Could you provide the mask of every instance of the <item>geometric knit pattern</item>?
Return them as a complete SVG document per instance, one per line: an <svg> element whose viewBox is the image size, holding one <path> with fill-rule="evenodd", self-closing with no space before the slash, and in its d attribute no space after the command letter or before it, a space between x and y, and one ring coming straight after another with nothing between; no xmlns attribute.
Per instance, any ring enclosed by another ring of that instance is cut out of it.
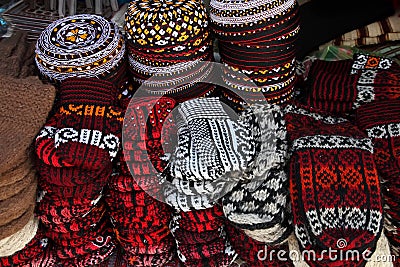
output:
<svg viewBox="0 0 400 267"><path fill-rule="evenodd" d="M171 182L165 192L167 201L178 209L189 210L191 205L195 204L192 208L199 209L213 206L214 202L231 190L249 167L248 166L253 160L256 146L248 122L246 126L239 118L238 123L230 119L217 98L205 98L187 101L178 107L177 121L178 131L178 145L167 169L164 173L165 179ZM199 124L204 127L198 128Z"/></svg>
<svg viewBox="0 0 400 267"><path fill-rule="evenodd" d="M207 209L187 212L174 212L172 220L170 224L170 229L177 245L178 255L179 259L187 266L199 267L204 266L217 266L226 267L231 266L237 255L231 246L229 240L227 240L221 208L218 205Z"/></svg>
<svg viewBox="0 0 400 267"><path fill-rule="evenodd" d="M231 1L211 0L210 5L210 20L211 28L218 41L219 53L221 57L221 62L230 69L230 74L226 71L222 77L224 82L229 88L233 89L232 93L236 94L232 101L240 101L236 95L245 94L247 99L258 101L267 101L274 104L286 102L293 97L294 84L296 79L294 63L295 55L295 45L300 27L297 1L292 0L274 1L259 1L255 0L245 1ZM224 97L230 99L229 90L224 90ZM249 77L244 78L234 72L241 72Z"/></svg>
<svg viewBox="0 0 400 267"><path fill-rule="evenodd" d="M374 159L380 175L382 183L382 190L385 203L385 233L389 240L393 253L399 255L400 249L399 226L400 228L400 208L398 201L400 194L400 181L399 183L400 170L400 100L383 100L376 103L367 104L356 111L356 124L362 130L372 139L374 148Z"/></svg>
<svg viewBox="0 0 400 267"><path fill-rule="evenodd" d="M321 63L323 60L315 61L312 65L306 83L307 90L306 94L306 102L310 105L321 110L341 115L352 113L361 106L369 103L389 99L400 99L400 67L392 59L359 53L355 53L352 60L344 60L333 62ZM337 70L341 66L342 71Z"/></svg>
<svg viewBox="0 0 400 267"><path fill-rule="evenodd" d="M71 77L95 77L99 78L104 77L113 72L121 65L125 55L125 48L123 36L121 35L117 25L100 16L92 14L81 14L59 19L50 24L41 34L36 44L36 55L35 60L41 75L52 81L60 82Z"/></svg>
<svg viewBox="0 0 400 267"><path fill-rule="evenodd" d="M363 107L357 113L356 122L359 128L365 131L365 132L373 141L374 146L376 163L380 171L388 170L391 161L396 161L400 165L400 107L399 109L400 100L388 100L386 101L380 101L378 105L374 104L370 104Z"/></svg>
<svg viewBox="0 0 400 267"><path fill-rule="evenodd" d="M250 181L240 181L238 185L222 199L224 213L228 220L236 226L246 230L246 234L259 241L269 244L276 244L281 242L290 234L288 207L288 180L285 172L285 168L288 157L286 134L286 128L282 111L278 105L262 104L249 106L243 113L250 113L254 112L257 119L260 135L260 145L254 163L254 168L249 171Z"/></svg>
<svg viewBox="0 0 400 267"><path fill-rule="evenodd" d="M214 90L215 85L203 83L211 73L212 69L200 63L213 61L212 39L208 29L208 17L206 9L202 2L197 0L189 0L178 2L174 2L163 0L152 0L148 1L130 1L125 14L124 30L125 29L130 72L136 85L144 85L143 90L154 95L169 95L179 102L207 95Z"/></svg>
<svg viewBox="0 0 400 267"><path fill-rule="evenodd" d="M383 215L380 187L377 171L374 161L372 144L370 139L349 122L344 121L328 124L314 119L311 114L307 116L289 111L298 108L292 104L285 114L292 153L290 163L290 189L294 219L295 233L300 242L302 249L312 249L321 250L330 248L342 250L357 250L361 253L366 249L373 249L381 232ZM345 245L342 246L338 240L343 240ZM298 140L302 140L300 146Z"/></svg>
<svg viewBox="0 0 400 267"><path fill-rule="evenodd" d="M55 108L55 113L46 123L36 138L35 142L37 155L44 163L58 167L70 167L74 166L92 170L101 168L101 160L113 160L116 156L120 148L121 130L123 119L122 110L112 104L113 95L116 90L112 83L104 81L97 85L96 90L92 90L90 96L85 95L85 88L98 84L98 80L89 78L75 78L63 82L60 88L58 104Z"/></svg>

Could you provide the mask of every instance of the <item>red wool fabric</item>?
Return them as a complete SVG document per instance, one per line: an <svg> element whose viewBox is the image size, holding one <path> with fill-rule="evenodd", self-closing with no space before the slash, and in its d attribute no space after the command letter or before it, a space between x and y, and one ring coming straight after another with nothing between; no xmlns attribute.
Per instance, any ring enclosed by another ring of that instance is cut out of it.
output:
<svg viewBox="0 0 400 267"><path fill-rule="evenodd" d="M36 153L39 158L46 164L56 167L78 167L90 170L97 170L103 167L104 162L109 161L115 157L119 149L123 116L122 110L114 106L116 95L113 99L112 95L115 90L114 85L103 82L100 85L98 80L77 78L72 82L67 81L62 83L59 92L59 98L56 104L57 108L53 116L54 118L49 120L39 133L35 141ZM92 90L89 95L87 90ZM78 80L79 84L73 83Z"/></svg>
<svg viewBox="0 0 400 267"><path fill-rule="evenodd" d="M372 142L367 136L348 121L330 117L325 114L317 114L296 106L285 107L288 135L293 153L290 160L290 190L295 230L296 235L302 245L302 249L314 249L318 251L329 248L346 250L358 250L362 252L367 248L374 248L382 228L382 203L379 179L373 156ZM348 242L345 248L338 247L337 240L341 238Z"/></svg>

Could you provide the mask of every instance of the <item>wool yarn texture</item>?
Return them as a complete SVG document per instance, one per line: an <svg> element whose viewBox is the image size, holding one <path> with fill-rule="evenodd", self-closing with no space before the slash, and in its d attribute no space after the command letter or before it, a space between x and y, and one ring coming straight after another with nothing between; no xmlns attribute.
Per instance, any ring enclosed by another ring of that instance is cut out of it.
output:
<svg viewBox="0 0 400 267"><path fill-rule="evenodd" d="M355 111L363 105L373 102L378 103L383 100L396 99L400 99L399 74L400 67L396 62L389 58L359 53L355 53L352 60L341 60L334 62L324 62L321 60L314 62L309 73L307 78L305 95L304 97L307 104L319 109L336 115L343 116L350 114L355 114Z"/></svg>
<svg viewBox="0 0 400 267"><path fill-rule="evenodd" d="M92 77L101 78L117 83L125 71L125 48L124 39L115 23L109 21L99 15L89 14L80 14L59 19L50 24L43 30L36 43L36 54L35 61L42 77L45 79L58 84L65 79L73 77Z"/></svg>
<svg viewBox="0 0 400 267"><path fill-rule="evenodd" d="M254 113L257 118L259 130L260 145L254 161L254 167L249 169L249 180L240 181L229 193L222 198L222 202L224 213L228 220L233 224L242 229L251 237L259 241L269 244L276 244L282 242L288 235L291 230L289 226L288 201L288 192L287 188L288 182L287 176L284 170L288 159L288 154L286 135L286 128L283 114L279 106L271 104L255 104L246 108L243 112L249 114ZM253 131L257 131L256 127Z"/></svg>
<svg viewBox="0 0 400 267"><path fill-rule="evenodd" d="M186 212L184 211L175 211L170 225L171 232L175 239L176 243L178 256L181 262L186 266L231 266L237 255L226 236L223 214L220 206L216 205L211 208Z"/></svg>
<svg viewBox="0 0 400 267"><path fill-rule="evenodd" d="M149 95L167 95L180 102L209 94L215 89L214 85L204 83L211 74L213 68L201 62L213 61L212 41L208 26L208 17L206 9L201 1L193 0L178 2L171 2L163 0L154 0L150 1L133 1L129 3L125 18L125 28L130 71L134 82L142 87Z"/></svg>
<svg viewBox="0 0 400 267"><path fill-rule="evenodd" d="M116 156L120 148L121 131L123 119L123 112L119 107L112 105L116 102L114 97L116 89L112 83L92 78L72 78L62 83L59 92L58 108L53 116L46 123L36 138L35 145L37 156L46 164L56 167L77 167L89 170L94 170L102 168L103 162L113 160ZM88 90L90 88L90 95Z"/></svg>
<svg viewBox="0 0 400 267"><path fill-rule="evenodd" d="M181 103L178 107L178 113L176 117L178 132L178 144L167 169L163 174L167 182L164 191L167 203L179 210L187 211L191 209L211 208L217 200L231 190L241 178L252 163L255 154L256 144L249 127L250 122L235 120L230 118L218 98L201 98Z"/></svg>
<svg viewBox="0 0 400 267"><path fill-rule="evenodd" d="M400 246L398 231L400 218L399 213L400 208L397 200L400 194L398 178L400 174L400 134L399 130L400 117L399 100L383 100L376 103L369 103L359 108L356 113L356 124L361 129L372 139L374 148L374 158L382 183L382 191L385 202L385 231L390 243L392 251L397 254L399 250Z"/></svg>
<svg viewBox="0 0 400 267"><path fill-rule="evenodd" d="M226 1L212 0L210 4L210 14L211 28L218 41L218 45L222 63L231 70L225 73L223 79L227 86L232 87L235 91L240 92L253 101L267 101L271 103L283 103L293 98L294 85L296 78L294 70L295 52L294 46L299 30L298 1L287 0L279 1L270 0L260 1ZM245 74L246 78L235 75L231 71ZM241 98L234 97L238 102ZM249 80L256 84L249 84Z"/></svg>
<svg viewBox="0 0 400 267"><path fill-rule="evenodd" d="M32 141L44 123L52 107L55 96L55 88L49 85L45 85L36 77L29 77L21 79L17 79L1 75L0 80L1 91L0 95L2 100L0 122L1 128L0 133L1 139L0 144L1 150L0 179L0 257L7 258L19 252L34 239L37 229L37 219L34 214L35 203L37 188L37 177L32 158L32 152L31 147Z"/></svg>
<svg viewBox="0 0 400 267"><path fill-rule="evenodd" d="M112 82L96 78L78 77L70 77L60 82L53 111L34 141L40 185L41 189L36 211L41 222L44 235L54 242L51 256L55 258L56 264L63 266L85 266L102 263L116 250L116 242L111 228L104 200L104 189L113 171L113 162L120 150L120 142L122 135L123 111L118 106L118 89Z"/></svg>
<svg viewBox="0 0 400 267"><path fill-rule="evenodd" d="M379 178L373 156L373 148L371 139L345 119L332 117L325 114L319 114L312 110L307 110L304 106L292 104L285 107L285 118L287 125L290 148L292 152L290 163L289 182L295 235L299 241L301 251L312 249L321 256L324 249L333 248L345 252L349 250L357 250L360 254L366 250L374 251L383 226L383 211ZM311 266L319 266L323 263L330 267L328 257L322 257L323 260L316 262L311 258L304 259ZM363 264L362 258L357 264Z"/></svg>
<svg viewBox="0 0 400 267"><path fill-rule="evenodd" d="M233 248L237 253L239 258L243 261L249 266L259 267L264 266L289 267L293 266L293 265L289 257L289 249L287 243L281 244L282 245L270 246L263 242L260 242L248 236L244 231L228 222L227 221L226 228L227 236ZM271 251L281 251L279 257L277 257L277 253L271 253ZM283 258L288 259L285 261L281 261L279 258Z"/></svg>
<svg viewBox="0 0 400 267"><path fill-rule="evenodd" d="M39 228L38 231L34 237L20 250L9 256L5 257L0 257L0 266L4 267L21 266L28 266L32 265L37 264L37 266L54 266L55 260L52 254L51 249L52 245L48 238L45 237Z"/></svg>
<svg viewBox="0 0 400 267"><path fill-rule="evenodd" d="M167 135L167 140L171 134L168 126L164 127L169 115L175 105L175 101L167 96L159 99L155 97L143 97L131 100L125 112L124 125L124 151L118 155L116 171L108 182L109 187L105 195L105 199L108 205L116 238L124 252L124 258L127 263L136 266L165 266L177 260L175 243L168 226L172 212L168 205L160 201L160 183L157 174L162 171L166 165L165 153L163 149L163 134Z"/></svg>

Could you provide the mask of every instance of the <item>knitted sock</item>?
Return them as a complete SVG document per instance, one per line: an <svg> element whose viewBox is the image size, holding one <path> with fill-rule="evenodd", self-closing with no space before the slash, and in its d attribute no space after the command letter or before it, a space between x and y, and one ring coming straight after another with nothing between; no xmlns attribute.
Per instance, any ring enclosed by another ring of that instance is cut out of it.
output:
<svg viewBox="0 0 400 267"><path fill-rule="evenodd" d="M363 95L363 91L359 91L357 86L358 76L356 75L330 73L323 70L315 73L315 75L307 77L310 85L310 91L308 95L307 102L309 105L313 101L317 101L320 103L326 103L327 107L323 106L322 110L326 110L338 114L344 114L359 106L366 101L370 101L373 99L368 99L362 100L369 95ZM333 102L337 106L329 107L328 105Z"/></svg>
<svg viewBox="0 0 400 267"><path fill-rule="evenodd" d="M170 222L171 218L170 213L159 213L159 216L149 216L142 218L135 217L131 218L120 216L119 218L117 214L110 212L114 228L114 230L119 236L126 237L126 239L132 239L129 237L141 234L145 234L149 232L157 231L162 228ZM123 218L127 218L124 221Z"/></svg>
<svg viewBox="0 0 400 267"><path fill-rule="evenodd" d="M181 243L181 239L177 243L177 248L179 252L178 255L180 257L181 261L185 262L187 260L185 259L200 260L206 258L210 258L215 255L219 254L224 250L225 246L225 241L222 237L217 239L210 242L197 244L187 244Z"/></svg>
<svg viewBox="0 0 400 267"><path fill-rule="evenodd" d="M255 123L251 121L230 119L218 99L191 100L181 104L178 119L178 146L174 154L173 159L168 168L163 174L165 178L173 183L165 186L166 201L175 208L187 211L191 209L202 209L212 207L214 202L231 190L239 180L245 177L242 173L251 165L256 151L256 141L249 126ZM208 148L213 144L213 148ZM205 126L206 131L202 130Z"/></svg>
<svg viewBox="0 0 400 267"><path fill-rule="evenodd" d="M66 233L57 232L45 227L42 223L40 226L42 231L45 232L46 236L51 239L55 246L70 248L75 247L80 247L84 244L89 242L97 236L101 235L105 230L105 229L110 228L110 223L108 218L105 215L100 221L89 226L85 226L84 229L80 229L80 231L73 231Z"/></svg>
<svg viewBox="0 0 400 267"><path fill-rule="evenodd" d="M204 99L196 99L184 102L185 103L180 104L178 109L182 118L187 125L192 139L194 148L200 156L200 160L207 166L213 167L216 163L215 155L218 148L218 139L214 138L212 130L216 125L212 127L214 120L226 120L230 118L217 98L206 98Z"/></svg>
<svg viewBox="0 0 400 267"><path fill-rule="evenodd" d="M59 260L59 261L62 266L77 267L83 267L93 265L98 265L105 261L113 254L116 249L116 246L114 242L104 242L107 240L98 240L93 244L99 248L91 253L86 254L79 257L75 257L68 259L63 260Z"/></svg>
<svg viewBox="0 0 400 267"><path fill-rule="evenodd" d="M316 72L315 76L309 77L309 92L306 100L308 104L317 105L321 110L325 110L337 114L345 114L353 111L361 106L374 101L379 101L387 99L400 99L400 84L399 79L388 71L382 70L365 69L356 74L351 75L347 74L335 74L324 71L320 71Z"/></svg>
<svg viewBox="0 0 400 267"><path fill-rule="evenodd" d="M364 70L380 70L387 71L398 74L400 71L400 67L393 59L386 57L373 55L362 52L358 52L353 54L353 63L351 69L351 73L354 74Z"/></svg>
<svg viewBox="0 0 400 267"><path fill-rule="evenodd" d="M121 207L130 208L137 206L151 206L156 204L161 205L163 205L157 201L157 200L150 196L144 191L141 190L139 191L122 192L116 191L110 189L105 196L106 201L111 204L110 205L110 206L114 206L117 208Z"/></svg>
<svg viewBox="0 0 400 267"><path fill-rule="evenodd" d="M171 227L171 231L176 238L176 239L181 240L181 242L188 245L199 244L206 244L211 242L216 239L220 238L220 229L215 230L211 231L199 232L201 233L187 231L177 226L175 221L172 221L170 227Z"/></svg>
<svg viewBox="0 0 400 267"><path fill-rule="evenodd" d="M50 215L44 216L40 216L41 221L46 228L52 231L61 233L76 232L82 229L88 228L88 226L98 223L105 214L105 204L99 205L93 208L87 213L82 216L84 217L74 217L68 220L61 218L54 217Z"/></svg>
<svg viewBox="0 0 400 267"><path fill-rule="evenodd" d="M292 152L290 164L290 189L296 237L304 241L307 235L311 243L322 250L329 248L348 250L356 249L362 251L375 243L382 227L382 207L379 181L373 158L373 152L371 140L346 120L333 118L322 114L317 114L295 106L286 106L285 111L285 116ZM343 238L346 243L345 249L336 241ZM304 229L309 229L305 234Z"/></svg>
<svg viewBox="0 0 400 267"><path fill-rule="evenodd" d="M101 195L106 184L106 181L100 181L95 183L91 183L83 185L71 186L64 186L64 187L52 185L43 181L39 183L39 188L44 191L51 195L55 196L58 198L63 198L86 199L84 198L90 199L94 199Z"/></svg>
<svg viewBox="0 0 400 267"><path fill-rule="evenodd" d="M268 243L273 243L280 242L287 236L286 232L289 230L287 221L288 217L287 210L287 204L288 192L284 185L287 183L287 178L284 172L285 162L287 158L287 147L285 123L283 118L283 114L279 107L275 105L252 105L251 108L244 109L244 113L254 112L260 128L260 148L255 160L254 168L250 170L250 174L249 183L241 182L229 193L222 200L225 215L230 221L244 229L254 230L258 229L263 231L257 233L249 231L248 233L254 237ZM263 232L264 238L260 237L261 232Z"/></svg>
<svg viewBox="0 0 400 267"><path fill-rule="evenodd" d="M101 201L101 196L97 196L92 199L87 199L85 198L81 199L71 198L73 199L63 198L61 199L55 198L50 194L45 194L41 201L37 205L36 210L37 216L52 216L64 218L68 220L73 218L80 217L89 212L95 206Z"/></svg>
<svg viewBox="0 0 400 267"><path fill-rule="evenodd" d="M130 192L134 190L144 190L147 192L156 192L160 189L158 177L154 177L154 175L137 175L133 176L129 174L128 175L122 174L118 174L116 175L112 175L108 184L111 189L121 192Z"/></svg>
<svg viewBox="0 0 400 267"><path fill-rule="evenodd" d="M202 195L198 194L194 195L187 195L180 192L173 186L169 184L163 185L164 193L164 199L166 203L177 210L186 212L194 210L199 210L211 208L215 205L215 199L207 195Z"/></svg>
<svg viewBox="0 0 400 267"><path fill-rule="evenodd" d="M375 161L380 172L388 170L392 167L391 161L396 161L400 164L400 136L399 132L400 122L400 100L388 100L386 101L379 101L379 105L373 103L363 106L357 111L356 118L356 122L358 127L367 133L367 134L373 141L375 153L374 152Z"/></svg>
<svg viewBox="0 0 400 267"><path fill-rule="evenodd" d="M233 189L231 193L224 197L222 201L225 215L227 219L242 229L256 230L257 229L275 229L277 236L272 238L275 234L271 233L271 240L262 240L267 243L274 243L281 238L282 231L289 217L288 210L288 191L284 185L288 183L287 177L285 173L276 169L271 169L264 182L260 183L256 182L245 183Z"/></svg>
<svg viewBox="0 0 400 267"><path fill-rule="evenodd" d="M143 267L156 266L170 266L169 264L174 263L176 260L176 253L174 252L168 252L163 254L149 255L143 254L139 255L128 253L124 253L123 257L125 258L126 262L133 266ZM176 266L177 265L173 265L171 266Z"/></svg>
<svg viewBox="0 0 400 267"><path fill-rule="evenodd" d="M112 97L115 93L115 88L111 83L103 81L100 83L95 79L76 78L63 82L59 91L58 109L55 114L55 125L46 124L36 138L36 152L38 156L44 163L57 167L78 167L91 170L101 169L105 161L115 158L120 147L121 131L123 118L122 111L118 108L112 106L116 100Z"/></svg>
<svg viewBox="0 0 400 267"><path fill-rule="evenodd" d="M118 240L123 248L123 249L129 253L136 255L141 255L145 254L146 255L164 254L170 251L175 249L175 241L172 235L168 235L168 236L162 239L159 243L155 244L149 245L143 242L134 242L120 239Z"/></svg>
<svg viewBox="0 0 400 267"><path fill-rule="evenodd" d="M135 175L154 175L154 171L161 172L166 165L165 155L160 141L162 133L169 137L170 135L168 127L162 128L169 114L175 106L175 102L172 98L164 97L158 99L158 97L145 97L138 100L134 100L130 102L125 115L124 132L124 160L129 167L129 171ZM148 160L143 162L137 160L137 155L135 151L143 151L144 156Z"/></svg>
<svg viewBox="0 0 400 267"><path fill-rule="evenodd" d="M39 185L45 184L49 184L49 186L70 187L88 184L92 184L96 182L104 184L103 183L107 181L111 171L112 171L112 161L105 161L99 169L95 170L91 170L83 169L75 167L65 167L61 168L52 166L41 161L36 165L39 175Z"/></svg>
<svg viewBox="0 0 400 267"><path fill-rule="evenodd" d="M216 98L204 98L184 102L179 107L180 116L182 120L179 124L178 142L179 152L177 151L177 160L176 164L180 171L174 173L175 178L191 180L213 180L225 173L230 173L241 172L247 169L249 164L253 158L255 153L254 148L255 142L251 133L245 127L251 125L251 122L242 122L239 124L225 111L220 101ZM196 171L197 164L199 170Z"/></svg>
<svg viewBox="0 0 400 267"><path fill-rule="evenodd" d="M318 59L317 59L313 61L312 62L311 66L307 75L307 79L309 77L314 77L316 76L318 72L322 71L333 74L350 74L351 72L352 66L354 61L351 59L342 60L330 61Z"/></svg>

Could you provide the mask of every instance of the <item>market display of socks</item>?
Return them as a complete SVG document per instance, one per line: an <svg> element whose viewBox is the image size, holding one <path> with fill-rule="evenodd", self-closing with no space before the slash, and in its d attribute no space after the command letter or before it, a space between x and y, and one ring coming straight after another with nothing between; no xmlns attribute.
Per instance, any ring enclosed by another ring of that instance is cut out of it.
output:
<svg viewBox="0 0 400 267"><path fill-rule="evenodd" d="M6 77L0 79L1 112L0 211L0 267L131 267L227 267L231 266L316 267L379 267L400 266L391 256L400 257L400 203L400 67L395 60L358 51L351 58L333 61L311 58L301 68L295 64L295 43L299 29L298 2L293 0L237 1L211 1L209 10L198 0L169 1L165 0L139 0L128 3L123 34L114 23L98 15L80 14L56 20L43 31L36 43L35 59L40 78L13 79ZM219 79L228 87L224 89L211 83L215 69L206 62L214 62L214 42L226 71Z"/></svg>

